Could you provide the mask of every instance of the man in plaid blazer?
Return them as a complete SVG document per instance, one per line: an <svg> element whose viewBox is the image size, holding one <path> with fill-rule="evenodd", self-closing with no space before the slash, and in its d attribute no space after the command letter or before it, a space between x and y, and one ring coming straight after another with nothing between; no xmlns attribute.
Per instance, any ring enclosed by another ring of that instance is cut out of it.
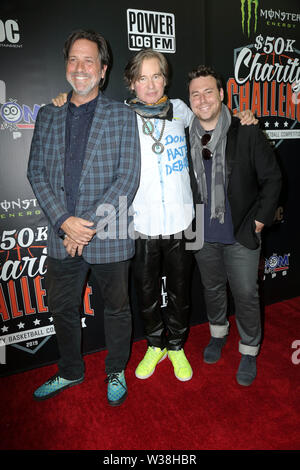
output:
<svg viewBox="0 0 300 470"><path fill-rule="evenodd" d="M96 32L80 30L72 33L65 44L66 77L73 89L66 104L60 108L48 105L40 109L37 117L28 166L28 178L41 207L49 220L48 239L48 254L46 284L49 308L53 315L60 357L58 364L58 373L34 392L34 399L41 400L50 398L66 388L82 382L84 378L84 364L81 352L81 332L79 311L82 297L82 290L90 268L98 282L104 303L104 323L107 352L105 364L108 386L107 397L110 405L120 405L126 397L127 389L124 372L129 355L131 332L131 317L128 295L128 276L129 260L134 254L134 240L128 236L129 221L127 214L139 183L140 161L139 141L135 115L127 106L105 98L99 90L103 86L109 61L109 54L105 39Z"/></svg>

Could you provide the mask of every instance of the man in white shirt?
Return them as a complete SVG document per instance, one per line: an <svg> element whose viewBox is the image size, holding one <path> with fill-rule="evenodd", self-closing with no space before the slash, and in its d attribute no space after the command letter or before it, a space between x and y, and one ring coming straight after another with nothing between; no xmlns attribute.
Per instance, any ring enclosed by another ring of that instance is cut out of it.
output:
<svg viewBox="0 0 300 470"><path fill-rule="evenodd" d="M182 100L169 100L164 91L168 76L168 65L163 55L153 50L141 50L130 60L125 70L125 79L129 87L137 97L126 102L136 112L141 146L141 172L140 185L133 203L134 215L134 226L137 233L135 258L132 263L136 290L148 345L146 354L136 369L136 376L141 379L146 379L152 375L158 362L164 359L167 355L173 364L175 376L182 381L190 380L193 373L183 349L189 325L189 284L192 259L190 251L186 251L184 232L191 224L194 217L193 200L190 182L185 129L189 126L193 113ZM161 308L161 276L163 272L166 277L167 305L163 312Z"/></svg>

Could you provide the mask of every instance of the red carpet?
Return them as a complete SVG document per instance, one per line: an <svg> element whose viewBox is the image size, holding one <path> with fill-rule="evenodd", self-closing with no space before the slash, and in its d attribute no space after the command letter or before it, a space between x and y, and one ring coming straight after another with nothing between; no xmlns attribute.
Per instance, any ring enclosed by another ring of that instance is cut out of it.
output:
<svg viewBox="0 0 300 470"><path fill-rule="evenodd" d="M250 388L241 387L236 383L235 376L240 357L238 350L238 338L234 317L230 317L231 326L230 337L223 351L223 358L216 365L208 365L202 362L202 351L209 339L208 325L204 324L192 327L185 349L194 371L192 381L181 383L174 377L170 361L166 359L160 364L152 377L143 381L135 378L134 371L146 348L145 341L134 343L131 358L127 370L128 398L121 407L111 408L106 402L106 389L104 369L105 351L85 356L86 368L86 378L84 383L70 389L48 401L38 403L32 400L32 391L57 370L55 365L1 379L1 413L0 448L8 450L157 450L245 450L249 449L266 450L295 450L300 448L300 352L292 348L294 341L299 340L298 347L300 349L300 297L266 307L265 315L265 339L258 360L258 377Z"/></svg>

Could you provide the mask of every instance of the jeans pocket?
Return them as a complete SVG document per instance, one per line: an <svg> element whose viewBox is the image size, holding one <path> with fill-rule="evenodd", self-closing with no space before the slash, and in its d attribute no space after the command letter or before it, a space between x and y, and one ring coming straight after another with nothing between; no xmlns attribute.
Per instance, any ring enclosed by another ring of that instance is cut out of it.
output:
<svg viewBox="0 0 300 470"><path fill-rule="evenodd" d="M261 244L261 232L255 232L255 235L259 243L260 246Z"/></svg>

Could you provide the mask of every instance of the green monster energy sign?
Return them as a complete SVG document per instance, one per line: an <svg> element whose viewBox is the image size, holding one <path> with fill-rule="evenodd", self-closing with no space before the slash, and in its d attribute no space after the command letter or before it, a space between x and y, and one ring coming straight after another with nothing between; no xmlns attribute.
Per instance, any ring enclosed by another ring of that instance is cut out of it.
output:
<svg viewBox="0 0 300 470"><path fill-rule="evenodd" d="M254 32L256 32L257 24L258 3L258 0L247 0L247 30L248 38L250 35L251 18L252 14L252 4L254 4ZM245 34L245 16L246 18L245 6L246 0L241 0L242 23L243 34L244 32Z"/></svg>

